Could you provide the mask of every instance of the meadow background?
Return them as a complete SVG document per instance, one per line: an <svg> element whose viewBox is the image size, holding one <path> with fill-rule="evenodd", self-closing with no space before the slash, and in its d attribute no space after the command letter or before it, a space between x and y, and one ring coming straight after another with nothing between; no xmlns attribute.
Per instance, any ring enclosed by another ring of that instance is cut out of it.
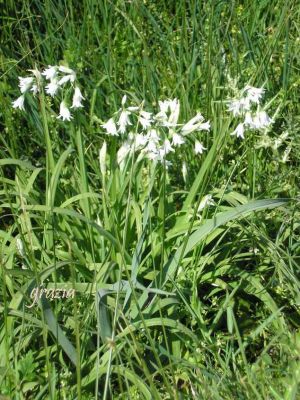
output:
<svg viewBox="0 0 300 400"><path fill-rule="evenodd" d="M0 399L299 399L300 366L299 263L300 249L299 170L300 4L298 0L192 1L123 1L115 0L17 1L1 1L0 159L0 253L1 273L0 298ZM200 133L206 152L196 155L191 144L170 155L171 166L131 156L122 168L117 161L119 138L106 135L101 125L117 111L125 94L130 105L143 103L148 111L156 109L159 100L179 98L181 106L179 122L189 121L199 110L211 124L211 132ZM18 77L28 75L28 69L43 69L49 65L65 65L75 70L84 98L84 107L75 113L72 122L61 122L56 117L59 104L57 99L32 98L23 112L12 108L12 102L19 96ZM228 111L226 101L247 84L267 89L263 100L275 122L267 132L248 132L243 140L230 135L237 123ZM31 288L43 284L47 287L76 288L75 299L43 300L29 310ZM211 195L215 203L199 209L206 195ZM53 151L53 165L45 160Z"/></svg>

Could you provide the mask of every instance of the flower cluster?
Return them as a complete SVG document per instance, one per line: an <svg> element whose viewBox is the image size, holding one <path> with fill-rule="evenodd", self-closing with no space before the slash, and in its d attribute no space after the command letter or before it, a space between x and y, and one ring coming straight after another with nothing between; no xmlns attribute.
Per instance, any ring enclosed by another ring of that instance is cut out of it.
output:
<svg viewBox="0 0 300 400"><path fill-rule="evenodd" d="M62 99L60 105L60 112L58 118L64 121L71 121L72 116L67 104L67 97L72 93L72 104L70 108L74 109L83 107L82 102L84 98L81 93L80 89L76 83L76 74L74 70L64 66L48 66L42 73L36 69L30 71L32 76L24 77L19 77L19 86L21 94L12 104L13 108L19 109L25 111L24 104L26 94L32 92L34 96L41 91L44 85L45 93L53 98L60 92L62 92Z"/></svg>
<svg viewBox="0 0 300 400"><path fill-rule="evenodd" d="M240 122L236 128L231 134L244 139L244 134L245 130L255 130L264 129L270 126L273 122L273 121L264 110L261 109L260 103L265 90L264 88L257 88L247 85L242 91L240 97L229 101L228 110L236 117L242 118L244 122Z"/></svg>
<svg viewBox="0 0 300 400"><path fill-rule="evenodd" d="M102 127L107 135L114 136L120 136L125 139L118 152L118 162L121 163L132 150L139 150L150 159L156 161L163 162L167 154L174 152L176 147L180 147L185 143L187 135L197 131L210 131L210 121L205 122L203 116L199 113L185 124L179 124L180 103L178 99L170 99L159 102L159 109L157 113L148 112L143 109L143 103L139 106L125 106L126 102L126 95L122 99L122 106ZM201 154L206 148L197 140L195 140L195 153ZM131 128L133 125L135 133Z"/></svg>

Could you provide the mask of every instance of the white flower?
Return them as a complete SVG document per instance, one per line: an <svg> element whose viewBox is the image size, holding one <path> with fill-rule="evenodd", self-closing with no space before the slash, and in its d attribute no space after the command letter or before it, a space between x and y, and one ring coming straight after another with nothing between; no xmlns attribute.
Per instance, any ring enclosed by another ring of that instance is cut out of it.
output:
<svg viewBox="0 0 300 400"><path fill-rule="evenodd" d="M200 114L202 113L197 113L195 117L194 117L183 126L181 131L182 133L182 134L186 135L198 129L204 119L204 117Z"/></svg>
<svg viewBox="0 0 300 400"><path fill-rule="evenodd" d="M269 117L265 111L259 111L261 112L257 112L253 119L253 127L257 129L261 129L266 128L271 125L274 121Z"/></svg>
<svg viewBox="0 0 300 400"><path fill-rule="evenodd" d="M215 203L212 198L212 195L208 194L209 195L206 195L202 198L198 207L198 212L202 210L207 206L212 205L216 204Z"/></svg>
<svg viewBox="0 0 300 400"><path fill-rule="evenodd" d="M53 78L47 86L46 84L45 90L46 88L46 93L53 97L54 97L57 92L58 88L59 90L59 85L56 78Z"/></svg>
<svg viewBox="0 0 300 400"><path fill-rule="evenodd" d="M195 142L195 149L194 149L196 154L202 154L204 150L207 150L207 148L205 148L197 139Z"/></svg>
<svg viewBox="0 0 300 400"><path fill-rule="evenodd" d="M244 90L247 94L247 98L252 102L258 104L259 104L260 100L263 95L265 91L265 89L263 88L257 88L247 85Z"/></svg>
<svg viewBox="0 0 300 400"><path fill-rule="evenodd" d="M21 93L24 93L30 89L33 83L34 79L33 77L28 77L22 78L24 77L19 77L19 85Z"/></svg>
<svg viewBox="0 0 300 400"><path fill-rule="evenodd" d="M127 107L127 110L131 111L135 111L139 110L139 107L137 106L131 106Z"/></svg>
<svg viewBox="0 0 300 400"><path fill-rule="evenodd" d="M135 145L138 149L139 147L143 147L147 144L148 140L148 137L141 134L136 134L134 137L135 143Z"/></svg>
<svg viewBox="0 0 300 400"><path fill-rule="evenodd" d="M117 161L120 166L125 160L125 159L130 152L131 148L131 144L127 141L122 144L122 145L119 149L117 153Z"/></svg>
<svg viewBox="0 0 300 400"><path fill-rule="evenodd" d="M248 110L248 112L246 112L245 116L244 125L247 125L252 128L254 127L253 119L251 114Z"/></svg>
<svg viewBox="0 0 300 400"><path fill-rule="evenodd" d="M126 110L122 110L122 111L120 115L119 119L117 123L119 126L119 132L124 133L125 133L127 124L128 125L132 125L129 119L130 114L131 114L130 112Z"/></svg>
<svg viewBox="0 0 300 400"><path fill-rule="evenodd" d="M76 75L75 71L67 67L63 66L59 66L59 71L66 74L71 75L75 75L76 77Z"/></svg>
<svg viewBox="0 0 300 400"><path fill-rule="evenodd" d="M158 153L158 149L159 151L157 144L153 141L152 140L148 142L147 147L147 151L150 153Z"/></svg>
<svg viewBox="0 0 300 400"><path fill-rule="evenodd" d="M85 99L84 98L82 95L81 91L80 91L79 87L76 86L74 92L72 101L72 105L71 108L78 108L83 107L82 103L80 102Z"/></svg>
<svg viewBox="0 0 300 400"><path fill-rule="evenodd" d="M69 110L64 101L63 100L60 104L60 113L58 117L56 118L61 119L64 121L66 120L69 121L72 119L72 116Z"/></svg>
<svg viewBox="0 0 300 400"><path fill-rule="evenodd" d="M125 94L122 98L121 104L123 105L121 106L124 106L126 102L127 98L127 97Z"/></svg>
<svg viewBox="0 0 300 400"><path fill-rule="evenodd" d="M175 132L174 131L172 138L172 144L175 146L179 146L183 144L184 144L185 141L184 140L182 136Z"/></svg>
<svg viewBox="0 0 300 400"><path fill-rule="evenodd" d="M167 154L172 151L174 152L174 150L171 145L170 141L167 139L166 138L163 144L159 150L159 152L161 156L165 156Z"/></svg>
<svg viewBox="0 0 300 400"><path fill-rule="evenodd" d="M157 132L158 131L154 129L150 129L152 130L149 130L147 135L149 139L149 141L154 141L152 142L158 143L159 141L159 136Z"/></svg>
<svg viewBox="0 0 300 400"><path fill-rule="evenodd" d="M75 75L65 75L65 76L61 78L58 82L58 85L62 86L63 85L68 82L68 81L73 82L75 81L76 77Z"/></svg>
<svg viewBox="0 0 300 400"><path fill-rule="evenodd" d="M168 126L176 126L178 120L180 109L180 103L178 99L176 98L170 101L169 100L170 115L168 121Z"/></svg>
<svg viewBox="0 0 300 400"><path fill-rule="evenodd" d="M241 138L244 139L244 125L243 123L239 123L235 130L229 135L236 135L236 136Z"/></svg>
<svg viewBox="0 0 300 400"><path fill-rule="evenodd" d="M141 111L139 117L138 122L142 125L143 129L146 129L151 126L151 121L152 123L151 117L151 113L145 111Z"/></svg>
<svg viewBox="0 0 300 400"><path fill-rule="evenodd" d="M56 77L57 73L58 66L53 66L49 65L42 73L42 75L44 75L46 80L52 80Z"/></svg>
<svg viewBox="0 0 300 400"><path fill-rule="evenodd" d="M19 109L25 111L24 104L24 99L25 99L24 95L19 96L16 100L12 102L12 107L16 109L18 108Z"/></svg>
<svg viewBox="0 0 300 400"><path fill-rule="evenodd" d="M198 131L203 130L209 131L211 126L210 125L210 121L208 121L204 123L201 123L197 129Z"/></svg>
<svg viewBox="0 0 300 400"><path fill-rule="evenodd" d="M243 112L251 110L250 109L250 101L248 97L243 97L243 98L232 100L229 102L228 106L228 110L233 113L234 116L241 115Z"/></svg>
<svg viewBox="0 0 300 400"><path fill-rule="evenodd" d="M170 104L170 100L165 100L163 101L159 101L160 112L166 114L168 111Z"/></svg>
<svg viewBox="0 0 300 400"><path fill-rule="evenodd" d="M106 123L101 126L107 131L105 132L109 135L115 136L118 136L117 129L116 125L113 119L114 118L110 118Z"/></svg>
<svg viewBox="0 0 300 400"><path fill-rule="evenodd" d="M38 86L35 84L33 84L30 90L31 91L32 91L34 95L36 95L38 91Z"/></svg>

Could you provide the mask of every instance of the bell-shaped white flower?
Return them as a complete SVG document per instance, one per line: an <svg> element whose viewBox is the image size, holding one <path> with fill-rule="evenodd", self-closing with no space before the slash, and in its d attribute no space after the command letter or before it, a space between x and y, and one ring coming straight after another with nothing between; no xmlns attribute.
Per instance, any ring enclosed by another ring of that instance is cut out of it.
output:
<svg viewBox="0 0 300 400"><path fill-rule="evenodd" d="M31 91L32 91L35 96L39 90L38 91L38 86L35 84L33 84L30 90Z"/></svg>
<svg viewBox="0 0 300 400"><path fill-rule="evenodd" d="M179 146L183 144L184 144L185 141L184 141L183 137L179 134L175 132L174 132L172 136L172 144L175 146Z"/></svg>
<svg viewBox="0 0 300 400"><path fill-rule="evenodd" d="M124 133L125 133L126 129L126 128L128 125L132 125L130 121L129 117L131 113L130 112L126 110L122 110L120 114L120 115L119 119L117 123L119 127L119 132Z"/></svg>
<svg viewBox="0 0 300 400"><path fill-rule="evenodd" d="M141 125L142 125L143 129L146 129L151 126L152 121L151 117L151 113L142 110L140 113L138 120Z"/></svg>
<svg viewBox="0 0 300 400"><path fill-rule="evenodd" d="M199 131L204 130L209 131L211 126L210 125L210 121L208 121L204 123L201 123L197 129Z"/></svg>
<svg viewBox="0 0 300 400"><path fill-rule="evenodd" d="M52 80L56 77L58 68L57 66L53 66L49 65L42 73L42 75L44 75L46 80Z"/></svg>
<svg viewBox="0 0 300 400"><path fill-rule="evenodd" d="M243 139L244 139L244 123L239 123L235 130L229 135L234 135Z"/></svg>
<svg viewBox="0 0 300 400"><path fill-rule="evenodd" d="M182 134L186 135L198 129L204 119L204 117L200 114L202 113L197 113L195 117L194 117L183 126L181 130Z"/></svg>
<svg viewBox="0 0 300 400"><path fill-rule="evenodd" d="M202 198L198 207L198 212L204 209L205 208L210 205L214 205L215 203L213 199L212 200L212 195L208 194L209 195L206 195Z"/></svg>
<svg viewBox="0 0 300 400"><path fill-rule="evenodd" d="M274 121L268 115L265 111L261 111L257 112L253 119L253 126L257 129L261 129L269 127Z"/></svg>
<svg viewBox="0 0 300 400"><path fill-rule="evenodd" d="M106 134L114 136L118 136L117 128L115 123L113 119L114 118L110 118L106 123L101 126L106 130Z"/></svg>
<svg viewBox="0 0 300 400"><path fill-rule="evenodd" d="M34 81L34 78L32 77L28 77L22 78L24 77L19 77L19 87L22 94L26 92L31 88Z"/></svg>
<svg viewBox="0 0 300 400"><path fill-rule="evenodd" d="M46 85L45 89L46 93L53 97L55 96L60 86L59 86L57 78L53 78L48 85Z"/></svg>
<svg viewBox="0 0 300 400"><path fill-rule="evenodd" d="M76 75L75 71L68 67L63 66L59 66L59 68L58 68L60 72L70 75L75 75L76 77Z"/></svg>
<svg viewBox="0 0 300 400"><path fill-rule="evenodd" d="M16 109L19 109L25 111L24 104L25 97L26 96L22 95L21 96L16 99L16 100L12 102L12 107Z"/></svg>
<svg viewBox="0 0 300 400"><path fill-rule="evenodd" d="M72 116L67 106L66 105L65 101L62 101L60 104L60 113L58 117L56 118L61 119L64 121L70 121L72 118Z"/></svg>
<svg viewBox="0 0 300 400"><path fill-rule="evenodd" d="M228 110L233 113L234 116L237 116L242 114L246 111L249 111L251 107L250 100L248 97L241 97L243 98L232 100L230 101L228 105Z"/></svg>
<svg viewBox="0 0 300 400"><path fill-rule="evenodd" d="M200 143L197 139L195 142L195 149L194 147L195 154L201 154L205 151L203 150L207 150L208 149L204 147L202 143Z"/></svg>
<svg viewBox="0 0 300 400"><path fill-rule="evenodd" d="M265 91L265 89L263 88L257 88L247 85L244 90L246 93L247 97L250 101L254 103L259 104L260 101Z"/></svg>
<svg viewBox="0 0 300 400"><path fill-rule="evenodd" d="M149 140L149 141L153 141L154 143L158 143L159 141L159 137L158 133L156 129L150 129L147 134L147 136Z"/></svg>
<svg viewBox="0 0 300 400"><path fill-rule="evenodd" d="M136 148L140 148L144 147L147 143L148 141L148 137L144 135L140 134L136 134L134 137L135 144Z"/></svg>
<svg viewBox="0 0 300 400"><path fill-rule="evenodd" d="M84 98L82 95L81 91L80 91L79 87L76 86L74 92L72 101L72 105L71 108L78 108L83 107L82 103L80 102L85 99Z"/></svg>
<svg viewBox="0 0 300 400"><path fill-rule="evenodd" d="M175 98L169 102L170 111L170 115L168 121L168 126L176 126L179 116L180 108L180 104L179 100Z"/></svg>
<svg viewBox="0 0 300 400"><path fill-rule="evenodd" d="M170 141L167 139L166 139L163 144L159 149L159 154L162 160L169 152L174 152L174 150L171 145Z"/></svg>
<svg viewBox="0 0 300 400"><path fill-rule="evenodd" d="M254 124L252 116L250 112L248 112L250 111L246 112L245 116L244 125L246 125L250 127L251 128L255 127L254 126Z"/></svg>

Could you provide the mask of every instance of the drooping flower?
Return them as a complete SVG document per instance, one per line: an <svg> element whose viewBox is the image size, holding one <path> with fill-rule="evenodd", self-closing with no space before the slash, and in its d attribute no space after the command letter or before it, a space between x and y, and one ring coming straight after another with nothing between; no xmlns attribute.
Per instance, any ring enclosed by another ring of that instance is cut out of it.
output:
<svg viewBox="0 0 300 400"><path fill-rule="evenodd" d="M117 128L115 123L113 119L114 118L110 118L106 123L101 126L106 130L106 134L114 136L118 136Z"/></svg>
<svg viewBox="0 0 300 400"><path fill-rule="evenodd" d="M150 129L147 134L149 141L153 141L154 143L158 143L159 141L159 136L156 129Z"/></svg>
<svg viewBox="0 0 300 400"><path fill-rule="evenodd" d="M250 103L250 101L248 97L242 97L242 98L229 101L228 108L229 111L233 113L234 116L236 116L240 115L246 111L249 111L251 106Z"/></svg>
<svg viewBox="0 0 300 400"><path fill-rule="evenodd" d="M197 113L195 117L194 117L183 126L181 130L182 134L186 135L198 129L204 119L204 118L201 113Z"/></svg>
<svg viewBox="0 0 300 400"><path fill-rule="evenodd" d="M195 142L195 150L194 148L195 154L202 154L204 150L206 150L208 149L204 147L202 143L200 143L197 139Z"/></svg>
<svg viewBox="0 0 300 400"><path fill-rule="evenodd" d="M31 87L34 81L34 78L32 77L28 77L22 78L24 77L19 77L19 84L20 90L22 94L28 91Z"/></svg>
<svg viewBox="0 0 300 400"><path fill-rule="evenodd" d="M66 75L61 78L58 82L59 85L63 85L69 81L73 83L74 82L76 78L76 74L75 71L67 67L61 66L59 67L59 71L66 74Z"/></svg>
<svg viewBox="0 0 300 400"><path fill-rule="evenodd" d="M46 84L45 90L46 88L46 93L53 97L55 96L59 88L60 87L58 83L57 78L53 78L47 86Z"/></svg>
<svg viewBox="0 0 300 400"><path fill-rule="evenodd" d="M251 102L258 104L259 104L260 101L265 91L265 89L263 88L257 88L247 85L244 90L246 93L247 97L250 101Z"/></svg>
<svg viewBox="0 0 300 400"><path fill-rule="evenodd" d="M119 127L119 132L124 133L125 133L127 125L132 125L130 121L129 117L131 113L130 112L126 110L122 110L118 121L117 123Z"/></svg>
<svg viewBox="0 0 300 400"><path fill-rule="evenodd" d="M170 152L174 152L174 150L171 145L170 141L168 139L164 139L166 140L164 141L162 146L159 149L159 153L162 159L163 158L164 158L166 154L168 154Z"/></svg>
<svg viewBox="0 0 300 400"><path fill-rule="evenodd" d="M213 199L212 200L212 196L213 195L210 194L206 195L202 198L198 207L198 212L204 209L205 208L210 205L214 205L215 203Z"/></svg>
<svg viewBox="0 0 300 400"><path fill-rule="evenodd" d="M36 95L38 91L38 86L35 84L33 84L30 90L31 91L32 91L34 95Z"/></svg>
<svg viewBox="0 0 300 400"><path fill-rule="evenodd" d="M151 126L152 121L151 116L152 114L149 112L142 110L140 113L138 120L141 125L142 125L143 129L146 129Z"/></svg>
<svg viewBox="0 0 300 400"><path fill-rule="evenodd" d="M236 136L241 138L244 139L244 123L239 123L235 130L229 135L236 135Z"/></svg>
<svg viewBox="0 0 300 400"><path fill-rule="evenodd" d="M60 72L70 75L74 75L76 78L76 74L74 70L68 67L63 66L59 66L59 68L58 68Z"/></svg>
<svg viewBox="0 0 300 400"><path fill-rule="evenodd" d="M254 126L253 119L251 114L248 110L248 112L246 112L244 121L244 125L246 125L250 127L251 128L255 127Z"/></svg>
<svg viewBox="0 0 300 400"><path fill-rule="evenodd" d="M76 86L74 92L72 101L72 105L71 108L78 108L83 107L82 103L80 102L85 99L84 98L78 86Z"/></svg>
<svg viewBox="0 0 300 400"><path fill-rule="evenodd" d="M170 115L168 121L168 126L176 126L179 117L180 107L180 103L178 99L176 98L174 99L169 101Z"/></svg>
<svg viewBox="0 0 300 400"><path fill-rule="evenodd" d="M25 111L24 104L25 97L26 96L22 95L20 96L19 96L16 100L12 102L12 107L16 109L19 109Z"/></svg>
<svg viewBox="0 0 300 400"><path fill-rule="evenodd" d="M201 123L197 129L199 131L204 130L209 131L211 126L210 125L210 121L208 121L204 123Z"/></svg>
<svg viewBox="0 0 300 400"><path fill-rule="evenodd" d="M56 77L58 68L57 66L53 66L49 65L42 73L42 75L44 75L46 80L50 80L51 81Z"/></svg>
<svg viewBox="0 0 300 400"><path fill-rule="evenodd" d="M265 111L260 111L256 113L256 114L253 118L253 127L257 129L261 129L269 127L274 121L268 115Z"/></svg>
<svg viewBox="0 0 300 400"><path fill-rule="evenodd" d="M56 118L61 119L64 121L70 121L72 118L72 116L64 100L60 104L60 113L58 117Z"/></svg>
<svg viewBox="0 0 300 400"><path fill-rule="evenodd" d="M172 144L175 146L179 146L183 144L184 144L185 141L184 141L183 137L179 134L175 132L174 132L172 136Z"/></svg>
<svg viewBox="0 0 300 400"><path fill-rule="evenodd" d="M148 141L148 137L144 135L140 134L136 134L135 136L134 134L134 139L136 148L140 148L144 147L147 143Z"/></svg>

